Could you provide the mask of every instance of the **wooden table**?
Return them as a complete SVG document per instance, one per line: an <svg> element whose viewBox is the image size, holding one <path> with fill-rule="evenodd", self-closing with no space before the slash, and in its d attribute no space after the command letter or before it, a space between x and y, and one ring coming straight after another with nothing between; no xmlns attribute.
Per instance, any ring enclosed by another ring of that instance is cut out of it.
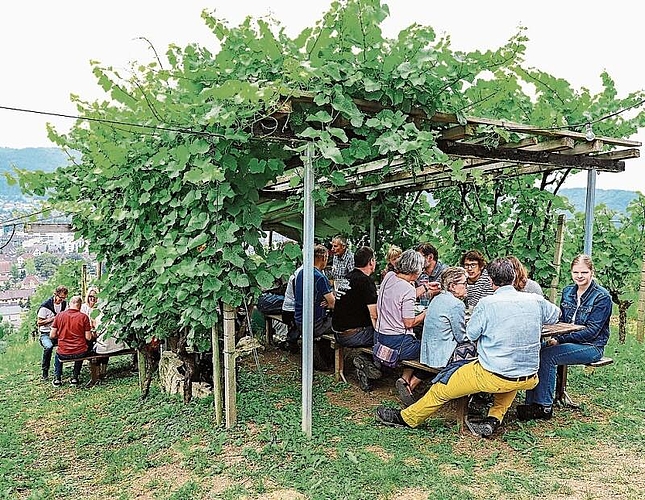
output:
<svg viewBox="0 0 645 500"><path fill-rule="evenodd" d="M576 408L578 407L569 396L566 391L568 365L557 365L557 372L554 403L564 407L569 407ZM553 336L564 334L580 330L586 327L583 325L578 325L570 323L559 322L554 325L543 325L542 336L544 338L549 338Z"/></svg>

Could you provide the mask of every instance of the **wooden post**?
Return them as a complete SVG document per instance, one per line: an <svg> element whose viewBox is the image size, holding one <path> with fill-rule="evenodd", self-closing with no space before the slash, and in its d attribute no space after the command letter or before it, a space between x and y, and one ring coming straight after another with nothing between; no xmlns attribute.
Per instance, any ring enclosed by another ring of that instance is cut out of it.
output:
<svg viewBox="0 0 645 500"><path fill-rule="evenodd" d="M234 308L227 304L224 304L224 387L226 428L230 428L236 424L236 401L235 358L235 316L236 312Z"/></svg>
<svg viewBox="0 0 645 500"><path fill-rule="evenodd" d="M212 352L213 374L213 393L216 424L221 425L223 419L222 404L221 366L218 333L217 325L212 325Z"/></svg>
<svg viewBox="0 0 645 500"><path fill-rule="evenodd" d="M644 253L643 258L641 273L641 278L639 290L638 312L637 317L637 331L636 338L638 342L642 343L644 339L645 335L645 255Z"/></svg>
<svg viewBox="0 0 645 500"><path fill-rule="evenodd" d="M83 264L82 266L81 275L81 296L84 300L86 296L87 292L88 285L87 278L87 264Z"/></svg>
<svg viewBox="0 0 645 500"><path fill-rule="evenodd" d="M96 274L97 280L100 280L102 276L102 262L98 261L96 263Z"/></svg>
<svg viewBox="0 0 645 500"><path fill-rule="evenodd" d="M564 225L567 217L563 214L559 214L557 222L555 252L553 261L554 271L554 276L551 282L551 286L549 288L549 300L553 303L555 303L557 298L559 281L559 276L561 269L561 264L563 248L564 232Z"/></svg>
<svg viewBox="0 0 645 500"><path fill-rule="evenodd" d="M137 360L140 390L143 394L145 390L147 375L147 371L148 367L147 366L145 352L145 348L137 350Z"/></svg>

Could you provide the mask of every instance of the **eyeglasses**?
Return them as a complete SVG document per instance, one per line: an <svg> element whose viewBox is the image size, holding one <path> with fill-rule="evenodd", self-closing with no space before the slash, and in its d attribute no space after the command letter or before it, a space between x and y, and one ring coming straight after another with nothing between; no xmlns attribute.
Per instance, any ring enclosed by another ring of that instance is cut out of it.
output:
<svg viewBox="0 0 645 500"><path fill-rule="evenodd" d="M97 300L97 296L90 296L92 295L88 296L88 300Z"/></svg>
<svg viewBox="0 0 645 500"><path fill-rule="evenodd" d="M465 285L463 286L467 285L467 281L462 281L458 282L455 282L452 284L457 285Z"/></svg>
<svg viewBox="0 0 645 500"><path fill-rule="evenodd" d="M463 267L466 268L474 268L479 267L479 263L465 263Z"/></svg>
<svg viewBox="0 0 645 500"><path fill-rule="evenodd" d="M67 295L65 295L55 294L55 297L60 298L58 299L65 300L67 297Z"/></svg>

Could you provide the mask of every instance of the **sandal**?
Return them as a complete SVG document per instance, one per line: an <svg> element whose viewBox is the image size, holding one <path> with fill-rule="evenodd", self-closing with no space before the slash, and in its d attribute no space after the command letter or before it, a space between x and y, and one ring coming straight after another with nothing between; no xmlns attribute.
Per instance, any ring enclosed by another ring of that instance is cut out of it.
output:
<svg viewBox="0 0 645 500"><path fill-rule="evenodd" d="M396 380L395 386L397 390L399 398L404 407L408 407L416 402L416 399L413 395L410 389L409 383L403 378L400 378Z"/></svg>

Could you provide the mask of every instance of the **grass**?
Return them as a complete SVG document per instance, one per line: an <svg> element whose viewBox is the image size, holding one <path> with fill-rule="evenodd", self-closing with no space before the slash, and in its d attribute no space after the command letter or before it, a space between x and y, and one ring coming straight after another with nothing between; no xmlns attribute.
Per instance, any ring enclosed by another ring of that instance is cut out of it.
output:
<svg viewBox="0 0 645 500"><path fill-rule="evenodd" d="M375 423L373 409L381 400L361 393L355 385L334 382L332 375L315 373L314 390L313 438L307 439L300 430L301 410L300 377L297 366L278 356L264 356L262 377L251 364L240 369L238 400L238 425L229 430L214 425L212 398L199 399L185 406L179 397L163 394L154 383L149 399L141 401L136 377L127 370L128 359L111 359L107 383L90 389L55 388L38 380L40 348L37 344L9 345L0 358L0 498L41 499L87 498L234 499L248 498L369 499L407 498L412 499L638 498L645 487L644 432L645 357L643 345L636 343L631 332L625 345L616 345L614 334L605 354L615 359L615 364L588 373L580 366L569 370L569 392L582 406L581 411L559 410L551 421L518 423L511 408L502 432L490 440L481 440L457 431L449 411L417 430L386 428Z"/></svg>

